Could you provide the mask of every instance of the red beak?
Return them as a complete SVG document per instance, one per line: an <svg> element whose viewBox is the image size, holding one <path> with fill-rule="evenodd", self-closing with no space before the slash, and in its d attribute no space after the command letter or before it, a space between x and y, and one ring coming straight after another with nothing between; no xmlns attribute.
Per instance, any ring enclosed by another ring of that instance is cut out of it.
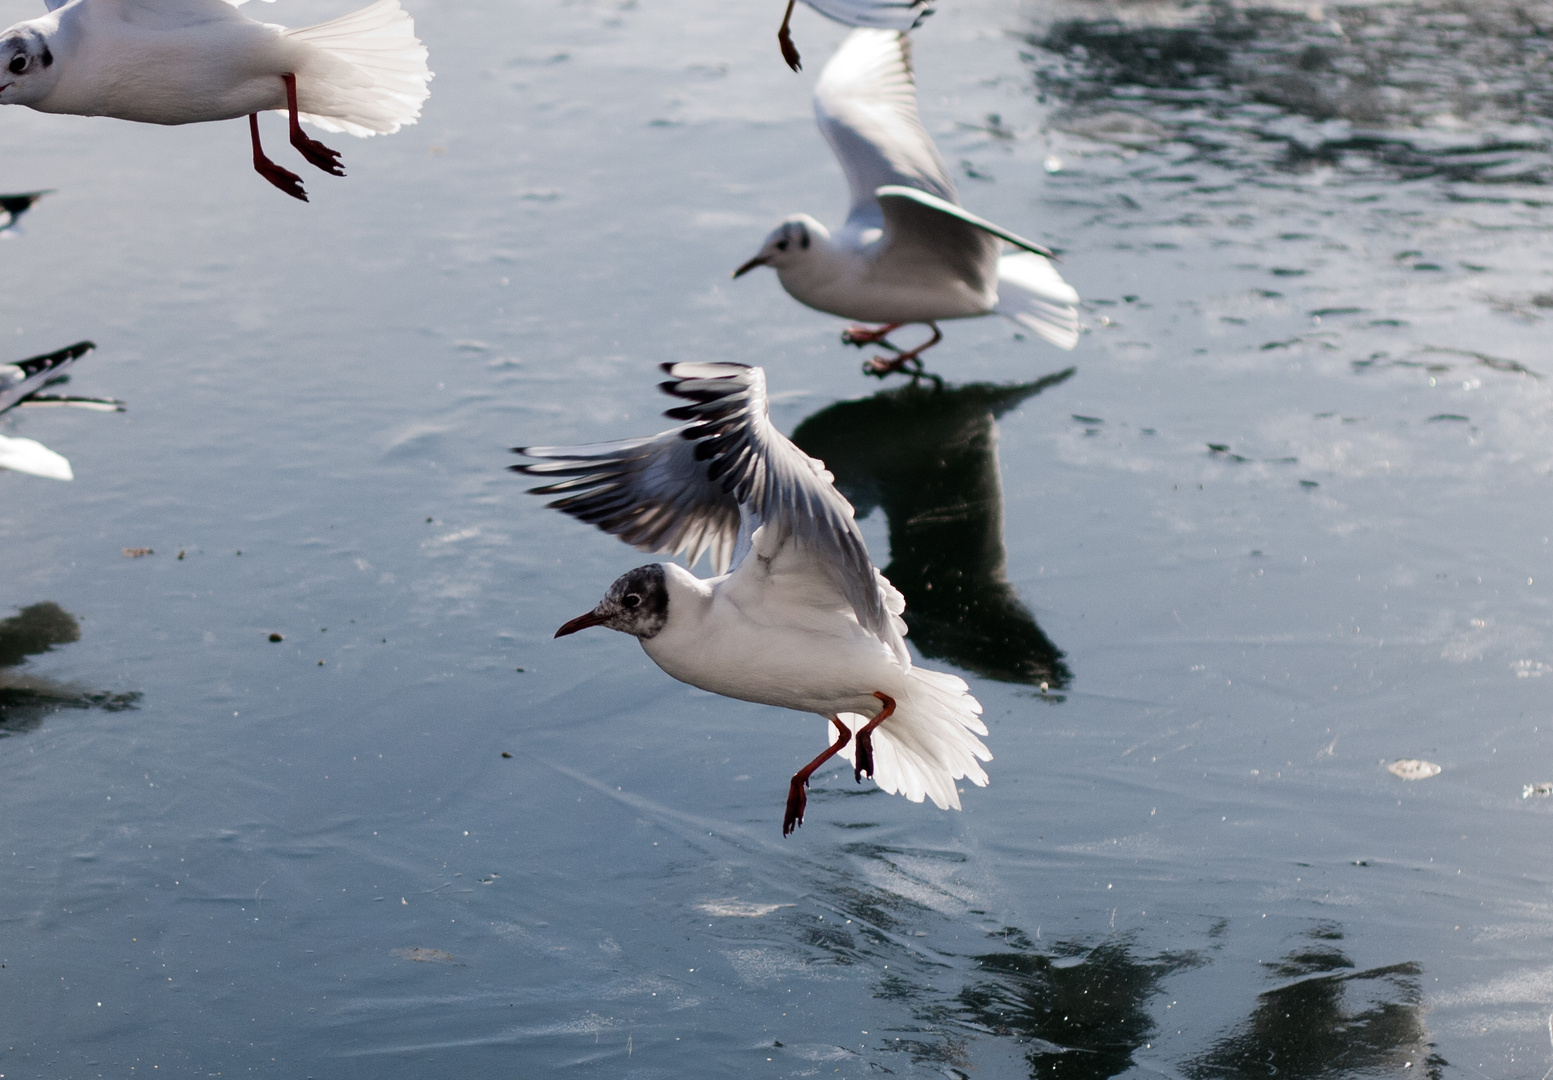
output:
<svg viewBox="0 0 1553 1080"><path fill-rule="evenodd" d="M595 611L575 618L562 625L553 636L557 638L572 634L584 629L602 624L607 620L607 616L602 615Z"/></svg>
<svg viewBox="0 0 1553 1080"><path fill-rule="evenodd" d="M735 280L750 271L760 266L766 265L768 261L765 257L760 256L756 256L739 267L732 275Z"/></svg>

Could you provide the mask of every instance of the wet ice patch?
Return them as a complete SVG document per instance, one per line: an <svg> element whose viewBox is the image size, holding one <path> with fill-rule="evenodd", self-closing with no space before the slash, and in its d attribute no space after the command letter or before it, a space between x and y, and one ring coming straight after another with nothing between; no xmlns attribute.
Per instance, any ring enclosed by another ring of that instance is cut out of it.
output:
<svg viewBox="0 0 1553 1080"><path fill-rule="evenodd" d="M1387 766L1387 771L1404 780L1419 780L1428 778L1438 775L1442 770L1438 764L1419 759L1398 759Z"/></svg>
<svg viewBox="0 0 1553 1080"><path fill-rule="evenodd" d="M766 904L742 901L737 898L706 901L696 905L698 909L707 914L717 917L732 917L755 918L762 917L781 908L795 906L790 903L772 903Z"/></svg>

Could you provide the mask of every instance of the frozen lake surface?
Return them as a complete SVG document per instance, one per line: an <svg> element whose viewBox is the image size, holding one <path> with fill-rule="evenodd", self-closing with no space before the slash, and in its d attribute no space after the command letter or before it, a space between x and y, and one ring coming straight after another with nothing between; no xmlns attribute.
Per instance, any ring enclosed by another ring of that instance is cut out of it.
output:
<svg viewBox="0 0 1553 1080"><path fill-rule="evenodd" d="M780 3L411 3L437 77L421 124L385 140L338 139L350 177L307 176L312 205L290 201L251 172L243 123L169 129L0 109L0 192L54 189L1 238L0 361L95 340L70 389L128 400L124 415L31 410L0 425L69 456L73 484L0 473L0 1073L8 1077L301 1076L986 1077L1540 1077L1553 1063L1553 800L1536 792L1553 777L1553 6L1499 3L1260 7L946 0L915 40L921 107L971 210L1061 250L1089 329L1071 355L1015 336L999 319L950 324L930 363L946 385L880 388L838 340L841 321L797 306L767 273L727 279L785 213L841 219L845 186L809 115L812 80L844 31L801 8L794 27L808 70L788 73L773 41ZM825 459L859 509L874 557L906 591L914 648L971 681L991 727L991 782L954 815L880 794L837 767L817 774L804 828L779 835L787 777L820 748L821 720L713 697L668 679L621 635L550 636L642 556L527 497L507 449L661 431L657 362L731 359L766 366L778 425ZM300 26L349 4L288 0L258 14ZM1406 781L1386 768L1401 758L1437 763L1439 775ZM4 0L7 25L41 5Z"/></svg>

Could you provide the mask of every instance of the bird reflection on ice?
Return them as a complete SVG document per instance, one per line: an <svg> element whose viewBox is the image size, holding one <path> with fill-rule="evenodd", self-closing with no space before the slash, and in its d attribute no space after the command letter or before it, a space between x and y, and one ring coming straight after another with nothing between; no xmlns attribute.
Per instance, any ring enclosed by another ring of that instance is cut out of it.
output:
<svg viewBox="0 0 1553 1080"><path fill-rule="evenodd" d="M98 708L112 712L135 708L139 693L117 694L93 691L48 679L27 676L10 670L26 663L28 657L49 652L54 646L72 643L80 639L79 622L55 602L43 601L21 609L14 615L0 621L0 738L37 730L47 717L65 708Z"/></svg>
<svg viewBox="0 0 1553 1080"><path fill-rule="evenodd" d="M1006 578L1001 484L996 451L996 418L1073 374L1072 368L1029 383L1001 386L978 384L941 388L917 383L830 406L800 423L792 438L804 451L824 461L861 519L880 506L888 518L891 561L884 574L906 595L909 637L924 657L944 659L988 678L1060 689L1072 678L1060 651L1041 630Z"/></svg>

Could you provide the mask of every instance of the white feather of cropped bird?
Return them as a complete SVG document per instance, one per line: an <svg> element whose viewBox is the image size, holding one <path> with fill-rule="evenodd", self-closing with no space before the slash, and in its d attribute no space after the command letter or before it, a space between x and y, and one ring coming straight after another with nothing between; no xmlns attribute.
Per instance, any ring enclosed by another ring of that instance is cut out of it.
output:
<svg viewBox="0 0 1553 1080"><path fill-rule="evenodd" d="M47 0L48 15L16 24L0 34L0 104L21 104L43 112L113 117L140 122L175 125L249 117L254 169L282 191L306 202L300 177L267 158L259 141L258 113L274 109L288 113L290 142L310 163L333 175L344 175L337 152L304 134L299 122L359 136L391 133L416 120L428 92L427 50L415 36L412 20L396 0L378 0L359 10L319 25L295 29L260 22L239 12L237 0Z"/></svg>
<svg viewBox="0 0 1553 1080"><path fill-rule="evenodd" d="M74 407L105 411L123 411L123 404L113 399L42 394L42 390L64 378L67 369L95 346L91 341L83 341L48 354L10 363L0 364L0 415L22 407ZM66 458L31 439L0 436L0 469L67 481L73 479L73 472Z"/></svg>
<svg viewBox="0 0 1553 1080"><path fill-rule="evenodd" d="M619 577L595 609L561 626L558 637L598 624L635 635L655 664L676 679L724 696L822 715L836 731L836 740L791 778L782 832L789 835L803 820L809 776L838 752L853 762L856 780L868 773L884 791L959 810L958 779L985 786L982 709L961 678L913 667L904 640L903 597L871 563L851 508L820 461L808 457L770 423L763 369L730 363L674 363L662 389L691 403L667 412L683 425L650 437L587 446L517 448L539 462L513 466L519 472L555 480L533 493L562 496L549 504L649 552L685 556L692 567L707 552L717 576L702 580L674 562L649 564Z"/></svg>
<svg viewBox="0 0 1553 1080"><path fill-rule="evenodd" d="M832 20L853 27L866 27L902 31L914 30L933 10L929 0L804 0L809 7ZM790 24L796 0L788 0L783 20L778 32L778 39L782 54L791 69L795 71L801 70L801 57L791 37Z"/></svg>
<svg viewBox="0 0 1553 1080"><path fill-rule="evenodd" d="M859 29L848 36L823 71L813 94L818 125L844 168L852 202L846 222L835 235L809 214L792 215L768 236L759 253L733 272L736 278L762 265L774 268L785 291L810 307L856 321L886 324L878 328L852 327L842 335L849 345L880 344L898 353L890 359L875 358L867 367L875 375L919 365L921 352L942 340L937 321L1000 314L1061 348L1072 349L1079 338L1078 293L1054 270L1049 250L962 209L943 161L918 116L908 37L901 32ZM886 337L902 325L924 323L933 331L929 341L901 352ZM1004 241L1022 250L1001 255Z"/></svg>

